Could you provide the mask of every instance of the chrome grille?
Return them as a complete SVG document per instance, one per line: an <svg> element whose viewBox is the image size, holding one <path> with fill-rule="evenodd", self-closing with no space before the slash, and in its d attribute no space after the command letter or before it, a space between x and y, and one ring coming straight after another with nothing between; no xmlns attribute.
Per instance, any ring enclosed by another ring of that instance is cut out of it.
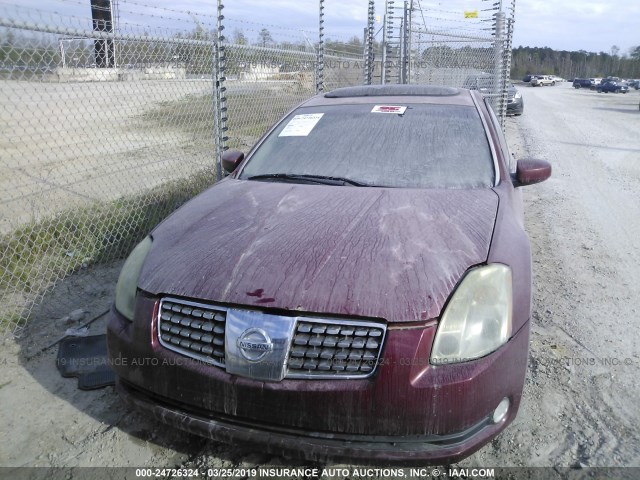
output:
<svg viewBox="0 0 640 480"><path fill-rule="evenodd" d="M287 378L330 378L341 377L360 378L372 375L378 365L386 330L384 324L319 320L312 320L300 320L297 324L288 358L287 369Z"/></svg>
<svg viewBox="0 0 640 480"><path fill-rule="evenodd" d="M182 300L170 299L163 299L160 304L158 319L158 335L160 343L166 348L196 359L219 366L225 366L225 333L226 311L215 307Z"/></svg>
<svg viewBox="0 0 640 480"><path fill-rule="evenodd" d="M282 360L285 378L365 378L373 375L379 363L387 327L382 323L297 317L289 340ZM157 321L159 342L166 348L192 358L224 368L229 368L225 361L225 336L227 328L227 308L167 297L161 300ZM232 316L228 327L232 336L240 334L234 333Z"/></svg>

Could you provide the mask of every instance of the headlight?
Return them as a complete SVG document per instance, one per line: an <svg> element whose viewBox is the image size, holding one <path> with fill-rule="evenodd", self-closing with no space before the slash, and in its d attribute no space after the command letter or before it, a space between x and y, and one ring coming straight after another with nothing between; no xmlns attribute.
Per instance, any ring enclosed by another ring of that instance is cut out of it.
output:
<svg viewBox="0 0 640 480"><path fill-rule="evenodd" d="M452 296L440 321L434 342L431 358L431 364L445 364L463 362L482 357L494 351L510 339L512 328L512 277L510 268L500 264L491 265L475 268L469 271Z"/></svg>
<svg viewBox="0 0 640 480"><path fill-rule="evenodd" d="M125 262L121 272L116 286L115 305L116 309L125 317L130 320L133 320L138 279L146 256L152 244L152 238L148 236L135 247Z"/></svg>
<svg viewBox="0 0 640 480"><path fill-rule="evenodd" d="M516 92L514 98L516 99L520 99L522 96L520 92Z"/></svg>

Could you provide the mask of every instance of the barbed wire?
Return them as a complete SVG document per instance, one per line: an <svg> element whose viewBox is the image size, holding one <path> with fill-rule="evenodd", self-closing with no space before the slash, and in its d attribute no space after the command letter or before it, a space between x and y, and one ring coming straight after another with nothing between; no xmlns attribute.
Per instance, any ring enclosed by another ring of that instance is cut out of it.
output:
<svg viewBox="0 0 640 480"><path fill-rule="evenodd" d="M124 4L128 4L138 6L143 8L147 10L160 10L164 11L177 13L191 15L195 15L199 17L209 17L215 22L218 16L214 13L205 13L200 11L196 12L187 10L183 10L175 9L167 7L163 7L156 5L151 5L143 2L139 2L134 0L118 0L118 9ZM72 1L70 0L62 0L65 1Z"/></svg>

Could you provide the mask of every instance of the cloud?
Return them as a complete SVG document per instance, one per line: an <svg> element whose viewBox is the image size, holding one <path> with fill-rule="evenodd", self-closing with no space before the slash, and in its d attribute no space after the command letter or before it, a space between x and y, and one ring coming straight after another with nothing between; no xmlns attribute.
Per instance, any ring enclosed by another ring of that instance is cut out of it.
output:
<svg viewBox="0 0 640 480"><path fill-rule="evenodd" d="M534 0L518 0L516 7L516 17L514 45L549 47L561 50L609 51L612 45L619 45L624 53L634 44L640 44L640 36L638 36L638 18L640 18L640 5L636 2L625 2L623 6L607 1L586 1L564 0L560 2L541 2Z"/></svg>
<svg viewBox="0 0 640 480"><path fill-rule="evenodd" d="M534 46L568 50L609 51L612 45L618 45L623 53L640 43L638 20L640 16L640 2L634 0L615 3L608 0L564 0L553 2L534 0L517 0L514 46ZM240 28L251 41L255 41L258 33L263 27L268 28L276 40L297 41L306 38L316 41L318 28L318 0L226 0L224 12L228 33ZM216 0L119 0L120 18L124 25L127 21L133 24L176 31L189 31L195 27L194 15L209 28L215 26L217 13ZM355 36L362 37L367 18L368 0L325 0L325 32L328 38L345 40ZM89 0L73 2L58 0L10 0L3 8L9 8L12 3L31 20L37 19L39 23L55 23L66 15L77 19L90 17ZM461 28L467 28L473 24L464 24L462 17L463 10L485 10L491 3L480 0L414 0L414 6L421 6L426 12L426 22L430 28L438 28L438 19L444 17L457 19ZM384 0L376 0L376 15L384 16ZM403 5L403 0L396 0L395 5ZM510 5L510 0L504 0L504 5Z"/></svg>

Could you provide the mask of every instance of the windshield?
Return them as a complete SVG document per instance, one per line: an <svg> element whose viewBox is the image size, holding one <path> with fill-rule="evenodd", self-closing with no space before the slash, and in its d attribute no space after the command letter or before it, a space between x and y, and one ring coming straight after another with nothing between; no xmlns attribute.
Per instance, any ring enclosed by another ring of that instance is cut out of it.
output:
<svg viewBox="0 0 640 480"><path fill-rule="evenodd" d="M419 104L403 105L358 104L299 108L285 119L250 157L239 178L246 179L253 177L272 175L270 181L283 181L285 176L313 176L337 178L369 186L433 188L476 188L493 186L494 172L492 155L482 122L476 109L468 106Z"/></svg>

